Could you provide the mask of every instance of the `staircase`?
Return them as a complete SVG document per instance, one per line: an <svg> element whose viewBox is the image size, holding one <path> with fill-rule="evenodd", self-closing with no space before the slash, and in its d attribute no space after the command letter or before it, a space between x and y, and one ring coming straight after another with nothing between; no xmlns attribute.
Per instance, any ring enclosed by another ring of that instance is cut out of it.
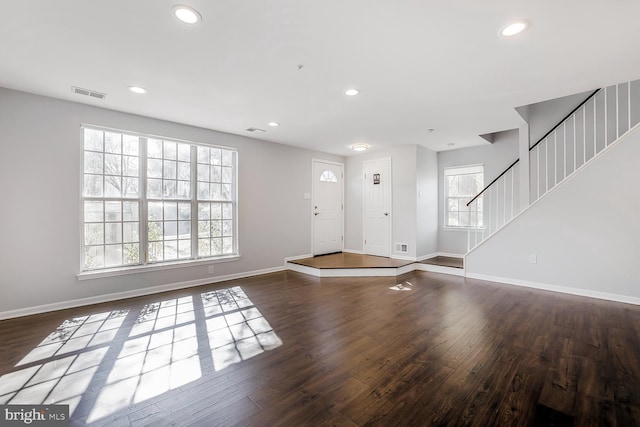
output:
<svg viewBox="0 0 640 427"><path fill-rule="evenodd" d="M634 128L640 121L640 79L596 90L562 120L529 148L529 201L519 201L520 173L520 161L516 160L477 195L468 202L469 222L467 237L467 254L505 226L528 207L545 196L556 186L594 160L609 147Z"/></svg>

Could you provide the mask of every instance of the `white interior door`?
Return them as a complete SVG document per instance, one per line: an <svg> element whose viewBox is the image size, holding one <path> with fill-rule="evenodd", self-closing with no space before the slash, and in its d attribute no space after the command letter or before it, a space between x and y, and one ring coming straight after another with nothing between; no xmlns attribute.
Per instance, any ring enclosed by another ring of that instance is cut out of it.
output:
<svg viewBox="0 0 640 427"><path fill-rule="evenodd" d="M387 158L376 160L363 162L364 182L364 254L390 257L391 233L391 158Z"/></svg>
<svg viewBox="0 0 640 427"><path fill-rule="evenodd" d="M339 164L313 160L313 182L312 186L313 192L312 205L313 237L313 254L318 255L339 252L343 250L343 165Z"/></svg>

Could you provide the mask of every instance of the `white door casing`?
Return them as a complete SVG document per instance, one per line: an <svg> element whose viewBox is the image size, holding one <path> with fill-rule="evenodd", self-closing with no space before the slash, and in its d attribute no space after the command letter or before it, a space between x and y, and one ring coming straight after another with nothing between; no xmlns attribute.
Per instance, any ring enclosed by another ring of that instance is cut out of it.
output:
<svg viewBox="0 0 640 427"><path fill-rule="evenodd" d="M391 158L380 159L363 162L364 184L364 211L363 250L364 254L390 257L391 247Z"/></svg>
<svg viewBox="0 0 640 427"><path fill-rule="evenodd" d="M344 168L343 164L317 160L313 160L312 193L312 228L313 232L312 239L312 255L319 255L343 251L343 189L343 172Z"/></svg>

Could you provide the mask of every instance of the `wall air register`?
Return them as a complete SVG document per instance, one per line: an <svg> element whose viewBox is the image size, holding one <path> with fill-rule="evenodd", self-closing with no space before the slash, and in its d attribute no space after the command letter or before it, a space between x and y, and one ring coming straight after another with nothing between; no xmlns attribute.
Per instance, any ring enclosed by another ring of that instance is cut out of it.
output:
<svg viewBox="0 0 640 427"><path fill-rule="evenodd" d="M408 251L408 244L404 243L400 243L396 242L395 245L395 252L403 253L407 253Z"/></svg>

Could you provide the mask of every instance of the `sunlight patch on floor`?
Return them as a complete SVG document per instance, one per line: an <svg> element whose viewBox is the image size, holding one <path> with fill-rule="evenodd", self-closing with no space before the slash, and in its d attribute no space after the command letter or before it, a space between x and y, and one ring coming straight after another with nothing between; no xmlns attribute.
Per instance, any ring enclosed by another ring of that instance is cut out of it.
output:
<svg viewBox="0 0 640 427"><path fill-rule="evenodd" d="M279 347L282 343L262 314L249 299L240 287L202 293L202 299L205 313L210 313L206 320L209 342L211 348L215 370L219 371L231 365L251 358L266 351Z"/></svg>
<svg viewBox="0 0 640 427"><path fill-rule="evenodd" d="M211 372L221 370L229 366L281 346L282 342L266 319L239 286L200 294L197 314L192 296L171 299L146 304L134 320L128 310L116 310L68 319L19 361L15 370L0 377L0 404L69 404L71 417L81 404L82 410L79 416L83 422L92 423L202 378L204 368L213 364ZM200 326L207 329L208 345L198 341L198 330Z"/></svg>

